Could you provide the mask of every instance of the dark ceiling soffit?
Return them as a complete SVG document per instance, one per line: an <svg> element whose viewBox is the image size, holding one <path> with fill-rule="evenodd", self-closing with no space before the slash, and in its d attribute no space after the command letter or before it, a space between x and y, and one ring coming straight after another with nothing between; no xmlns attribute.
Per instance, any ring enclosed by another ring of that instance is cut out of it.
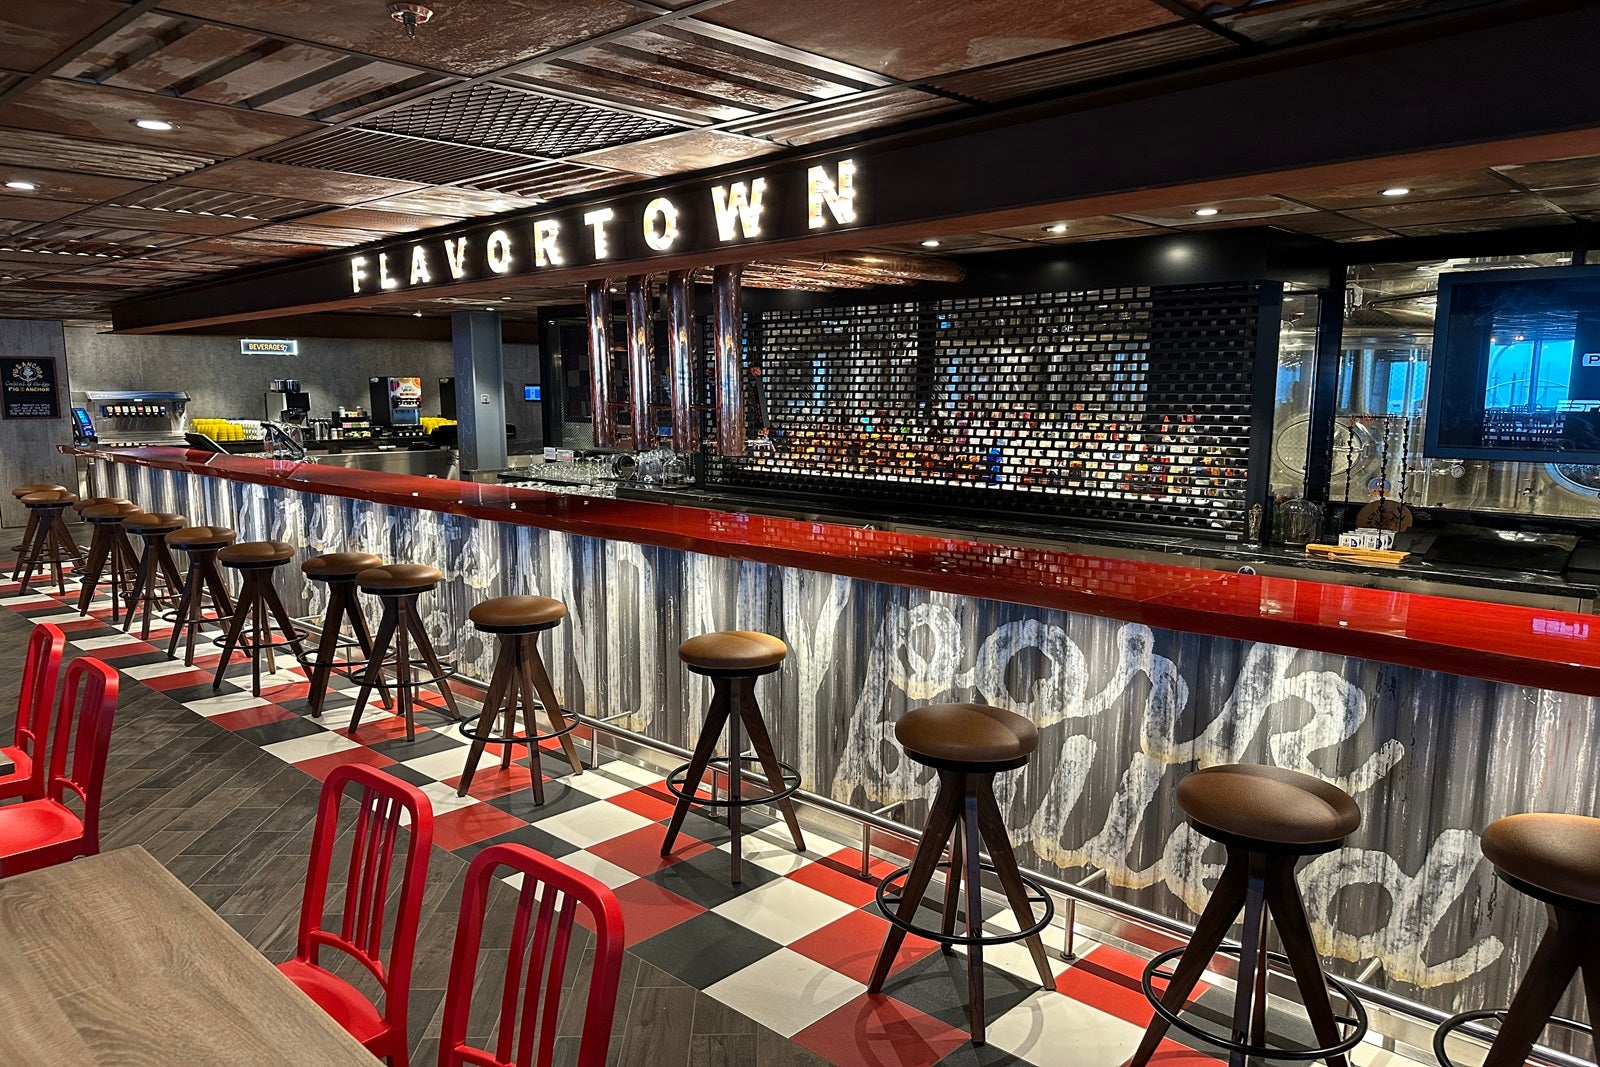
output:
<svg viewBox="0 0 1600 1067"><path fill-rule="evenodd" d="M944 138L895 138L631 189L628 194L539 209L392 239L316 259L127 302L113 310L114 328L123 332L157 332L207 323L349 307L430 293L424 286L352 298L348 257L488 231L512 223L610 205L628 226L627 255L606 263L431 287L439 293L567 284L589 278L867 245L915 233L1134 191L1158 190L1542 136L1600 131L1600 99L1587 83L1592 40L1600 39L1600 8L1592 6L1397 46L1347 53L1149 98L1116 101L1097 108L956 132ZM865 218L859 227L812 236L790 232L713 251L637 255L635 225L645 201L656 196L708 196L713 184L756 174L801 176L812 162L830 163L847 155L856 162Z"/></svg>

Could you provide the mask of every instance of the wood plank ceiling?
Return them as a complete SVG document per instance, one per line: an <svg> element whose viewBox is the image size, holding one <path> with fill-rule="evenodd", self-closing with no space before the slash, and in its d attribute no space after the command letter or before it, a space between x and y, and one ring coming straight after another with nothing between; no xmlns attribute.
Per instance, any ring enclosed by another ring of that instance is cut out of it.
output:
<svg viewBox="0 0 1600 1067"><path fill-rule="evenodd" d="M7 0L0 8L0 252L0 315L101 323L113 302L238 270L667 175L736 163L783 150L1050 99L1401 20L1428 19L1494 0L986 0L982 3L734 0L431 0L437 15L408 40L380 0ZM1450 204L1419 220L1363 189L1238 205L1220 223L1252 218L1350 239L1452 225L1471 218L1575 217L1600 211L1600 176L1586 163L1542 186L1516 174L1485 171L1431 199ZM1031 240L1079 240L1195 224L1181 204L1168 214L1072 221L1067 231L967 236L974 249ZM139 128L142 118L172 123L166 131Z"/></svg>

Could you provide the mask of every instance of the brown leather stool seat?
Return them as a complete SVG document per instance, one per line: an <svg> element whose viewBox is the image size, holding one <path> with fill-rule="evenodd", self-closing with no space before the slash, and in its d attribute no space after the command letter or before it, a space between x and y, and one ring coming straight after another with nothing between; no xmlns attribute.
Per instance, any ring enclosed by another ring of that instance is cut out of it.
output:
<svg viewBox="0 0 1600 1067"><path fill-rule="evenodd" d="M950 703L911 708L896 722L895 737L910 760L939 770L939 784L912 862L881 879L877 894L877 905L890 924L868 984L868 993L881 993L907 932L931 939L945 947L967 945L969 1029L975 1046L986 1044L987 1015L984 991L984 945L1023 941L1043 988L1053 989L1055 981L1040 935L1053 919L1054 903L1041 885L1021 873L993 788L995 774L1023 767L1039 744L1039 731L1030 719L1008 710L984 704ZM983 931L981 897L982 872L988 867L1006 894L1017 932L996 934ZM917 917L934 875L943 868L943 911L939 929L917 925ZM964 889L967 920L964 936L955 932ZM980 858L985 847L991 858L986 866ZM951 859L943 860L948 845Z"/></svg>
<svg viewBox="0 0 1600 1067"><path fill-rule="evenodd" d="M381 558L370 553L358 552L335 552L320 555L306 560L301 567L303 573L308 579L316 581L333 581L343 579L354 579L363 571L384 566Z"/></svg>
<svg viewBox="0 0 1600 1067"><path fill-rule="evenodd" d="M12 490L14 498L19 499L32 494L50 491L66 491L65 487L57 484L49 483L32 483L18 486Z"/></svg>
<svg viewBox="0 0 1600 1067"><path fill-rule="evenodd" d="M1039 734L1036 726L1027 718L1005 709L979 704L942 704L919 707L906 713L895 726L896 739L913 760L934 767L965 767L973 765L993 765L996 770L1021 766L1039 745Z"/></svg>
<svg viewBox="0 0 1600 1067"><path fill-rule="evenodd" d="M91 507L108 504L131 505L132 501L123 497L93 497L80 499L73 507L81 517L86 509Z"/></svg>
<svg viewBox="0 0 1600 1067"><path fill-rule="evenodd" d="M731 882L739 885L743 874L741 808L753 804L772 804L784 818L797 851L804 851L804 840L791 797L802 784L798 771L778 759L755 692L758 677L777 671L789 652L785 642L766 633L739 630L713 632L692 637L680 644L679 657L689 671L709 677L714 685L711 703L690 761L669 773L665 784L677 801L659 854L668 856L691 806L699 804L726 808L730 833ZM721 770L727 774L727 798L716 798L715 772ZM766 791L760 795L746 795L742 784L747 776ZM727 757L715 758L715 752L725 728L728 736ZM709 770L712 776L710 797L699 792ZM745 755L742 737L747 735L755 756Z"/></svg>
<svg viewBox="0 0 1600 1067"><path fill-rule="evenodd" d="M1289 769L1256 765L1228 765L1201 769L1184 778L1177 787L1177 803L1196 827L1209 836L1293 849L1305 847L1318 851L1343 839L1360 827L1362 813L1351 797L1341 789L1309 775Z"/></svg>
<svg viewBox="0 0 1600 1067"><path fill-rule="evenodd" d="M189 526L168 533L165 538L168 545L181 550L208 549L214 548L219 549L235 543L237 538L235 532L228 528L208 526Z"/></svg>
<svg viewBox="0 0 1600 1067"><path fill-rule="evenodd" d="M383 667L391 665L399 714L405 719L407 741L415 740L415 693L424 686L436 686L452 717L458 724L466 721L447 682L455 668L446 668L440 660L429 637L418 606L418 597L433 590L445 578L439 569L430 565L400 562L363 569L355 576L355 584L364 592L381 599L382 613L366 670L362 672L356 707L347 729L352 735L357 729L373 688L384 686ZM428 677L417 677L415 656L433 673Z"/></svg>
<svg viewBox="0 0 1600 1067"><path fill-rule="evenodd" d="M314 719L321 716L333 671L337 669L347 677L354 677L357 670L364 670L371 660L372 640L365 617L359 609L355 592L356 577L363 572L384 566L380 556L364 552L346 551L327 553L306 560L300 567L307 580L326 584L329 594L320 629L315 659L302 664L311 670L308 699ZM379 691L385 708L392 706L388 688L380 682ZM362 658L339 657L339 649L358 648ZM354 636L347 638L342 633L348 623Z"/></svg>
<svg viewBox="0 0 1600 1067"><path fill-rule="evenodd" d="M724 674L729 675L765 674L776 670L788 654L788 648L782 640L767 634L749 631L721 631L692 637L680 644L679 658L692 672L710 675Z"/></svg>
<svg viewBox="0 0 1600 1067"><path fill-rule="evenodd" d="M265 653L269 673L276 673L276 649L280 644L274 636L274 626L298 661L305 659L299 632L274 586L273 571L294 559L294 547L282 541L265 540L234 543L218 550L215 557L222 565L240 571L243 579L226 634L221 639L222 654L213 681L213 689L220 689L235 651L246 651L251 657L253 696L261 695L261 660Z"/></svg>
<svg viewBox="0 0 1600 1067"><path fill-rule="evenodd" d="M84 556L66 526L63 516L64 511L79 500L76 494L58 487L51 487L21 494L17 499L30 511L14 575L20 582L20 593L27 594L36 568L41 574L47 564L51 567L59 597L66 593L62 564L80 561ZM35 489L33 485L18 488Z"/></svg>
<svg viewBox="0 0 1600 1067"><path fill-rule="evenodd" d="M189 560L178 605L176 622L169 640L167 656L175 659L178 643L186 639L185 665L193 666L196 641L204 622L222 623L233 615L233 603L217 564L217 552L237 541L236 533L228 528L202 525L185 527L165 534L164 539L168 547L187 553ZM213 615L207 620L205 602L209 598Z"/></svg>
<svg viewBox="0 0 1600 1067"><path fill-rule="evenodd" d="M534 632L558 625L569 614L566 605L558 600L538 596L516 595L493 598L482 602L469 609L468 618L481 631L486 633L509 634Z"/></svg>
<svg viewBox="0 0 1600 1067"><path fill-rule="evenodd" d="M1347 1067L1349 1051L1359 1044L1368 1027L1366 1011L1347 986L1323 972L1295 876L1295 866L1303 856L1331 852L1361 826L1362 815L1353 798L1336 786L1300 771L1270 766L1237 764L1200 768L1177 784L1176 802L1196 831L1225 845L1227 860L1187 947L1159 954L1146 965L1142 985L1156 1012L1127 1067L1146 1067L1171 1025L1229 1051L1231 1065L1272 1057L1275 1046L1267 1045L1268 921L1274 923L1303 1005L1317 1045L1298 1052L1296 1059L1323 1058L1331 1067ZM1232 1029L1226 1034L1206 1029L1182 1014L1193 990L1218 950L1239 955ZM1222 949L1222 943L1242 911L1246 919L1239 949ZM1348 1004L1348 1018L1334 1015L1330 989ZM1167 988L1158 995L1152 981L1166 976ZM1163 969L1175 958L1178 965L1169 973Z"/></svg>
<svg viewBox="0 0 1600 1067"><path fill-rule="evenodd" d="M129 601L123 624L124 633L130 631L134 615L142 609L141 640L149 640L152 612L163 599L176 608L183 582L164 536L188 526L188 519L180 514L143 512L127 516L124 521L125 528L140 537L143 542L133 596ZM158 582L164 583L164 593L158 593Z"/></svg>
<svg viewBox="0 0 1600 1067"><path fill-rule="evenodd" d="M237 569L278 566L290 561L294 554L293 547L283 541L263 541L237 542L220 550L217 555L218 561L224 565Z"/></svg>
<svg viewBox="0 0 1600 1067"><path fill-rule="evenodd" d="M81 510L81 516L90 523L108 523L115 524L122 523L127 517L144 513L142 508L130 502L108 501L91 505Z"/></svg>
<svg viewBox="0 0 1600 1067"><path fill-rule="evenodd" d="M557 739L575 776L583 771L571 734L579 723L565 717L537 644L540 634L557 626L568 614L566 605L557 599L528 595L511 595L486 600L469 609L469 619L481 633L496 635L497 648L494 667L476 723L462 726L462 734L473 740L457 790L459 796L466 796L487 743L502 745L501 769L510 770L515 745L529 745L530 783L536 805L544 802L544 775L540 754L540 742ZM536 707L542 706L550 729L541 733L535 718ZM497 734L495 723L497 717L503 721Z"/></svg>
<svg viewBox="0 0 1600 1067"><path fill-rule="evenodd" d="M1494 1019L1500 1022L1483 1067L1522 1067L1529 1059L1534 1044L1549 1025L1594 1035L1589 1028L1555 1016L1557 1007L1580 972L1591 1013L1590 1026L1597 1024L1592 1008L1600 997L1600 818L1554 813L1521 813L1499 819L1486 826L1481 837L1481 850L1505 883L1545 904L1548 925L1508 1008L1465 1011L1444 1022L1435 1033L1435 1058L1445 1067L1453 1067L1445 1040L1462 1025ZM1600 1042L1590 1046L1600 1053Z"/></svg>

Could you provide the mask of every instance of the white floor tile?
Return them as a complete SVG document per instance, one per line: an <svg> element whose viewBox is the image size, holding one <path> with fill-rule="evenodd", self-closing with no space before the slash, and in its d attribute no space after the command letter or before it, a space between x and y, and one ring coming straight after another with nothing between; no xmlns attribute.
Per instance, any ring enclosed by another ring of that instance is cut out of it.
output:
<svg viewBox="0 0 1600 1067"><path fill-rule="evenodd" d="M437 781L461 776L464 769L464 756L459 750L449 749L402 761L404 765L422 773Z"/></svg>
<svg viewBox="0 0 1600 1067"><path fill-rule="evenodd" d="M1070 1044L1072 1063L1113 1065L1125 1062L1136 1049L1143 1033L1142 1028L1084 1003L1054 992L1039 991L1031 995L1015 1008L989 1023L987 1030L988 1044L1038 1067L1055 1067L1063 1061L1064 1042Z"/></svg>
<svg viewBox="0 0 1600 1067"><path fill-rule="evenodd" d="M327 731L320 732L263 746L263 751L288 763L295 763L361 746L357 743L341 735Z"/></svg>
<svg viewBox="0 0 1600 1067"><path fill-rule="evenodd" d="M812 838L808 832L805 836L808 847L804 853L795 851L786 827L779 823L780 833L775 840L767 835L767 828L759 832L746 835L742 841L741 854L743 859L757 866L781 875L786 875L808 864L824 858L828 854L812 851ZM722 852L731 852L731 841L718 846Z"/></svg>
<svg viewBox="0 0 1600 1067"><path fill-rule="evenodd" d="M25 595L8 596L4 598L5 606L11 608L24 608L32 605L48 603L54 601L54 598L44 594L30 593Z"/></svg>
<svg viewBox="0 0 1600 1067"><path fill-rule="evenodd" d="M227 693L188 702L184 706L204 717L211 717L229 712L267 705L271 701L246 693Z"/></svg>
<svg viewBox="0 0 1600 1067"><path fill-rule="evenodd" d="M542 820L534 824L539 829L580 847L585 848L647 826L654 825L653 821L617 805L601 802L591 804Z"/></svg>
<svg viewBox="0 0 1600 1067"><path fill-rule="evenodd" d="M561 862L592 876L612 890L638 879L637 875L586 852L580 851L561 858Z"/></svg>
<svg viewBox="0 0 1600 1067"><path fill-rule="evenodd" d="M124 669L123 673L132 678L142 681L186 672L192 669L184 664L181 658L131 667Z"/></svg>
<svg viewBox="0 0 1600 1067"><path fill-rule="evenodd" d="M612 797L631 792L635 787L629 784L620 783L609 776L587 771L580 775L570 775L565 778L566 783L574 789L603 800ZM564 754L558 751L552 754L556 758L564 761Z"/></svg>
<svg viewBox="0 0 1600 1067"><path fill-rule="evenodd" d="M60 624L68 622L83 621L83 617L76 610L60 613L54 613L46 615L31 616L28 621L35 623L44 622Z"/></svg>
<svg viewBox="0 0 1600 1067"><path fill-rule="evenodd" d="M343 707L325 706L322 715L316 720L327 729L342 729L347 727L354 715L355 707L351 704ZM396 718L393 714L382 709L381 704L370 704L362 713L361 723L362 727L377 721Z"/></svg>
<svg viewBox="0 0 1600 1067"><path fill-rule="evenodd" d="M629 783L634 787L657 784L663 780L663 775L622 760L612 760L599 765L596 769L613 778Z"/></svg>
<svg viewBox="0 0 1600 1067"><path fill-rule="evenodd" d="M706 989L707 994L784 1036L790 1037L865 991L864 985L786 948L781 949Z"/></svg>
<svg viewBox="0 0 1600 1067"><path fill-rule="evenodd" d="M86 651L93 651L133 643L138 643L142 640L135 634L125 634L120 631L114 634L74 640L70 642L73 646Z"/></svg>
<svg viewBox="0 0 1600 1067"><path fill-rule="evenodd" d="M855 909L849 905L793 880L781 878L732 899L713 909L718 914L780 944L787 945L847 915Z"/></svg>
<svg viewBox="0 0 1600 1067"><path fill-rule="evenodd" d="M438 816L450 811L459 810L480 803L479 799L470 795L462 797L457 796L455 788L437 781L418 787L431 801L434 815Z"/></svg>

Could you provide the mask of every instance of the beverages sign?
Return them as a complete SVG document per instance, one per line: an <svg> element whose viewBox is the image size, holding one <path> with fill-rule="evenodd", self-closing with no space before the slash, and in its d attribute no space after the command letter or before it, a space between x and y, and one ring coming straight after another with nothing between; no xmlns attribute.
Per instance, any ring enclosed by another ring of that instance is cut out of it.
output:
<svg viewBox="0 0 1600 1067"><path fill-rule="evenodd" d="M61 417L57 376L57 360L53 357L25 357L21 358L0 358L0 413L6 418L31 418L56 419Z"/></svg>
<svg viewBox="0 0 1600 1067"><path fill-rule="evenodd" d="M429 286L632 260L642 257L722 249L773 236L792 236L857 225L861 176L852 158L805 167L750 174L699 189L517 217L447 236L412 238L348 255L347 295L370 295Z"/></svg>
<svg viewBox="0 0 1600 1067"><path fill-rule="evenodd" d="M293 339L279 340L251 339L240 339L240 346L241 354L268 354L292 356L298 356L298 341Z"/></svg>

